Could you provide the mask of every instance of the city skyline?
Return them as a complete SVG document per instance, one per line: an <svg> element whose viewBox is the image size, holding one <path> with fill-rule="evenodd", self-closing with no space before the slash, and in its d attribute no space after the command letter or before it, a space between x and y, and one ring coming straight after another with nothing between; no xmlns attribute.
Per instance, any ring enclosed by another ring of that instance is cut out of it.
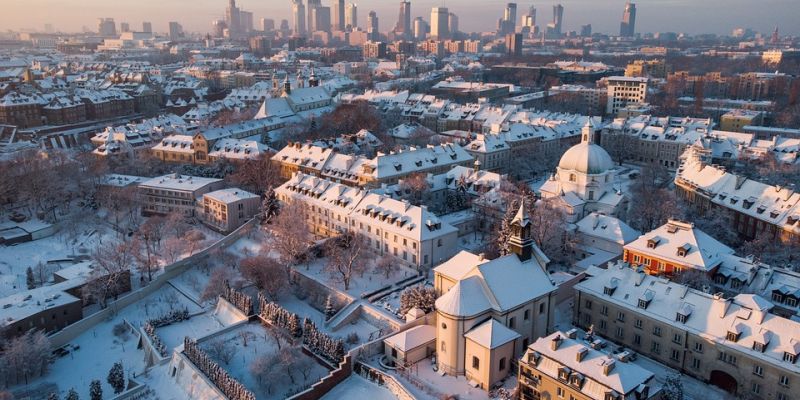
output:
<svg viewBox="0 0 800 400"><path fill-rule="evenodd" d="M92 29L98 17L112 17L119 23L126 22L139 27L141 21L151 21L156 31L167 32L169 21L179 21L187 32L205 33L211 31L211 21L224 17L224 12L227 2L223 0L211 0L158 2L154 0L145 0L135 3L110 3L99 0L70 0L57 2L53 0L6 0L5 11L0 17L0 25L9 30L44 30L45 24L52 24L56 29L67 32L78 32L85 26ZM800 28L794 22L792 16L800 14L800 3L788 0L767 0L754 7L745 0L713 1L696 2L691 0L649 1L637 1L636 31L640 33L655 32L672 32L729 34L736 27L748 27L766 34L778 26L782 34L800 34ZM582 25L592 24L595 32L618 34L620 17L625 5L625 1L560 0L564 8L564 31L579 31ZM501 18L507 1L491 0L476 5L460 1L449 1L446 7L459 16L460 30L468 32L495 31L497 18ZM254 13L255 19L266 18L291 20L291 0L266 3L253 0L238 0L237 5ZM393 22L381 29L385 31L394 28L399 1L364 0L357 2L364 19L368 12L374 10L380 18ZM442 5L440 1L419 0L412 2L412 19L421 16L429 22L431 7ZM516 2L523 10L533 5L540 9L549 8L559 2ZM34 14L25 11L34 8L40 11ZM190 5L192 10L190 15L184 9ZM322 5L331 6L334 1L327 1ZM686 13L687 7L691 7L695 12ZM497 16L490 19L486 15Z"/></svg>

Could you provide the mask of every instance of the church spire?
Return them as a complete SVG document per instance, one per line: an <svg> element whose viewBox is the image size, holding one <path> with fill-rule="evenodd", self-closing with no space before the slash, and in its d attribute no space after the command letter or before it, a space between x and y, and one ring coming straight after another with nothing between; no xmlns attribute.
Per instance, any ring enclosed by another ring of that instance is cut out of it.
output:
<svg viewBox="0 0 800 400"><path fill-rule="evenodd" d="M522 262L527 261L531 259L533 255L533 241L531 237L531 222L525 206L524 197L516 214L511 223L511 235L508 241L508 249L517 255Z"/></svg>

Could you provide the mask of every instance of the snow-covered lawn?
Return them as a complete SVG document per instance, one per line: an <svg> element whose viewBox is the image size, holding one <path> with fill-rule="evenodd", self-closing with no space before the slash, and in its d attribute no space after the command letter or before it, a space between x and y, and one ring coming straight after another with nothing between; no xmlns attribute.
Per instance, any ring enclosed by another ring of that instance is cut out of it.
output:
<svg viewBox="0 0 800 400"><path fill-rule="evenodd" d="M330 391L330 392L321 398L324 400L357 399L382 400L394 400L398 398L387 389L366 379L354 374Z"/></svg>
<svg viewBox="0 0 800 400"><path fill-rule="evenodd" d="M322 258L316 259L306 264L301 264L294 267L296 271L316 280L330 287L346 293L355 298L360 298L362 294L370 292L398 282L404 279L418 275L416 271L406 266L396 265L395 269L388 279L382 274L375 270L374 263L379 258L370 253L366 271L362 274L356 274L353 276L348 289L344 290L344 285L341 281L339 276L333 275L326 270L327 258Z"/></svg>
<svg viewBox="0 0 800 400"><path fill-rule="evenodd" d="M27 289L26 280L26 271L28 267L35 268L38 263L46 264L50 261L70 259L76 256L88 256L95 247L103 240L107 242L112 240L112 237L108 237L109 233L102 225L87 226L80 230L76 238L70 238L63 232L58 232L52 236L29 242L8 246L0 245L0 297L8 296ZM69 262L49 265L47 279L52 280L52 272L71 265Z"/></svg>
<svg viewBox="0 0 800 400"><path fill-rule="evenodd" d="M161 339L170 351L179 345L183 344L184 337L197 338L203 337L220 329L225 326L218 318L209 311L205 313L192 317L190 319L164 326L156 329L156 333Z"/></svg>
<svg viewBox="0 0 800 400"><path fill-rule="evenodd" d="M272 334L263 326L258 323L251 323L240 326L220 336L201 343L201 347L223 368L233 377L254 393L258 399L283 399L290 390L299 391L316 382L330 372L309 356L299 353L301 359L295 359L292 365L279 366L285 370L294 369L298 363L303 363L309 370L307 371L308 379L304 381L304 377L297 369L291 378L284 372L281 379L272 379L271 394L250 370L251 365L258 357L273 355L286 350L291 346L282 339L282 347L280 351ZM215 358L215 352L208 350L220 341L229 345L229 351L233 356L226 365L222 360Z"/></svg>

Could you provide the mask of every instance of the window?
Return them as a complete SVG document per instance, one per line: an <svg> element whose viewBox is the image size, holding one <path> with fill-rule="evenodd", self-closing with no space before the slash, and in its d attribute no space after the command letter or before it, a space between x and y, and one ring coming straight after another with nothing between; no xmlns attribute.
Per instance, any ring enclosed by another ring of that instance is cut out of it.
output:
<svg viewBox="0 0 800 400"><path fill-rule="evenodd" d="M797 356L797 355L786 352L784 352L783 359L785 361L787 361L791 363L795 363Z"/></svg>
<svg viewBox="0 0 800 400"><path fill-rule="evenodd" d="M545 303L540 303L539 308L539 314L543 314L545 311Z"/></svg>
<svg viewBox="0 0 800 400"><path fill-rule="evenodd" d="M653 335L661 337L661 327L656 326L656 327L653 328Z"/></svg>
<svg viewBox="0 0 800 400"><path fill-rule="evenodd" d="M779 380L779 384L782 386L787 387L789 387L789 380L788 376L784 375L782 375Z"/></svg>
<svg viewBox="0 0 800 400"><path fill-rule="evenodd" d="M441 325L441 327L443 330L447 329L447 325L443 322Z"/></svg>
<svg viewBox="0 0 800 400"><path fill-rule="evenodd" d="M607 328L607 322L604 320L600 320L600 329L602 330L606 330Z"/></svg>
<svg viewBox="0 0 800 400"><path fill-rule="evenodd" d="M474 356L472 358L472 368L478 370L480 365L480 361L478 357Z"/></svg>
<svg viewBox="0 0 800 400"><path fill-rule="evenodd" d="M754 394L759 394L761 389L761 387L759 383L755 383L755 381L752 385L751 390Z"/></svg>
<svg viewBox="0 0 800 400"><path fill-rule="evenodd" d="M680 351L676 349L672 349L670 358L675 361L679 361L680 359Z"/></svg>
<svg viewBox="0 0 800 400"><path fill-rule="evenodd" d="M652 342L651 347L651 352L653 352L655 354L660 354L660 343L656 342Z"/></svg>
<svg viewBox="0 0 800 400"><path fill-rule="evenodd" d="M699 342L695 342L694 349L695 352L702 353L703 351L703 344Z"/></svg>
<svg viewBox="0 0 800 400"><path fill-rule="evenodd" d="M601 315L607 316L608 314L608 307L604 305L601 308L601 312L600 310Z"/></svg>
<svg viewBox="0 0 800 400"><path fill-rule="evenodd" d="M759 376L759 377L763 377L763 367L759 365L754 365L753 368L753 374Z"/></svg>
<svg viewBox="0 0 800 400"><path fill-rule="evenodd" d="M446 344L443 340L440 345L440 350L441 352L445 352L446 350Z"/></svg>
<svg viewBox="0 0 800 400"><path fill-rule="evenodd" d="M776 398L776 400L789 400L789 397L785 394L781 393L777 393Z"/></svg>
<svg viewBox="0 0 800 400"><path fill-rule="evenodd" d="M700 359L696 358L693 358L692 363L692 368L697 370L700 369L701 363Z"/></svg>
<svg viewBox="0 0 800 400"><path fill-rule="evenodd" d="M499 362L499 371L501 371L505 370L506 359L505 358L501 358Z"/></svg>
<svg viewBox="0 0 800 400"><path fill-rule="evenodd" d="M586 300L585 303L585 308L589 310L593 309L592 308L592 301L590 300Z"/></svg>
<svg viewBox="0 0 800 400"><path fill-rule="evenodd" d="M509 320L508 325L509 328L514 329L515 327L515 317L511 317Z"/></svg>
<svg viewBox="0 0 800 400"><path fill-rule="evenodd" d="M524 320L529 320L529 310L525 310L523 316Z"/></svg>
<svg viewBox="0 0 800 400"><path fill-rule="evenodd" d="M679 333L675 333L673 338L673 342L677 344L681 344L682 342L682 335Z"/></svg>
<svg viewBox="0 0 800 400"><path fill-rule="evenodd" d="M616 334L617 337L620 338L624 338L624 329L621 327L617 327Z"/></svg>
<svg viewBox="0 0 800 400"><path fill-rule="evenodd" d="M563 388L559 387L557 387L557 394L558 398L564 398L565 394L565 390Z"/></svg>
<svg viewBox="0 0 800 400"><path fill-rule="evenodd" d="M634 326L637 328L641 329L642 327L642 320L640 319L636 319L635 322Z"/></svg>
<svg viewBox="0 0 800 400"><path fill-rule="evenodd" d="M641 336L638 334L634 334L634 338L633 343L638 346L641 345Z"/></svg>
<svg viewBox="0 0 800 400"><path fill-rule="evenodd" d="M622 312L618 312L617 320L623 322L624 322L625 316L626 315Z"/></svg>

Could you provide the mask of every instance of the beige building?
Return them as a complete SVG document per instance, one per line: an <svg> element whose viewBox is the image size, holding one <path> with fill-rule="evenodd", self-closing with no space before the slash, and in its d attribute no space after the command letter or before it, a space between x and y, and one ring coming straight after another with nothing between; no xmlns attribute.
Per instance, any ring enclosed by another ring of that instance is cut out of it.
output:
<svg viewBox="0 0 800 400"><path fill-rule="evenodd" d="M576 285L574 323L585 329L592 328L594 333L688 375L721 388L734 395L755 399L784 400L795 398L796 388L800 383L800 368L796 363L800 350L800 323L771 313L772 303L757 295L741 294L729 299L695 290L683 285L636 270L623 263L617 263L606 270L594 269L587 271L588 278Z"/></svg>
<svg viewBox="0 0 800 400"><path fill-rule="evenodd" d="M561 399L582 400L642 400L659 398L658 390L653 390L652 386L655 380L652 372L635 364L621 361L602 352L589 347L584 343L575 339L575 330L566 333L556 332L531 344L519 362L519 400Z"/></svg>
<svg viewBox="0 0 800 400"><path fill-rule="evenodd" d="M232 188L228 188L207 193L203 195L201 204L198 211L199 216L204 223L213 229L225 233L229 233L238 228L257 214L260 210L260 198L259 196L240 189Z"/></svg>
<svg viewBox="0 0 800 400"><path fill-rule="evenodd" d="M434 269L434 285L437 296L436 304L436 351L439 370L450 375L462 375L487 391L511 372L511 363L536 338L546 335L553 323L552 316L551 298L556 289L545 269L547 260L530 239L530 221L521 208L512 225L513 234L509 241L511 254L492 260L464 251Z"/></svg>
<svg viewBox="0 0 800 400"><path fill-rule="evenodd" d="M188 216L194 216L197 201L204 194L223 188L225 184L223 180L219 179L185 176L176 173L151 179L138 185L138 194L142 203L142 211L143 215L160 214L169 214L175 212L180 212Z"/></svg>
<svg viewBox="0 0 800 400"><path fill-rule="evenodd" d="M300 201L305 206L306 216L306 223L313 234L319 237L331 237L347 231L363 234L370 247L379 255L389 254L408 265L426 269L439 264L452 257L457 246L458 229L441 220L424 206L414 206L406 201L397 200L390 197L303 173L297 173L294 177L275 190L279 200L285 203Z"/></svg>
<svg viewBox="0 0 800 400"><path fill-rule="evenodd" d="M612 116L616 115L620 110L630 104L641 104L646 102L647 89L648 85L648 79L641 77L616 77L607 77L607 91L608 89L607 99L606 114Z"/></svg>

